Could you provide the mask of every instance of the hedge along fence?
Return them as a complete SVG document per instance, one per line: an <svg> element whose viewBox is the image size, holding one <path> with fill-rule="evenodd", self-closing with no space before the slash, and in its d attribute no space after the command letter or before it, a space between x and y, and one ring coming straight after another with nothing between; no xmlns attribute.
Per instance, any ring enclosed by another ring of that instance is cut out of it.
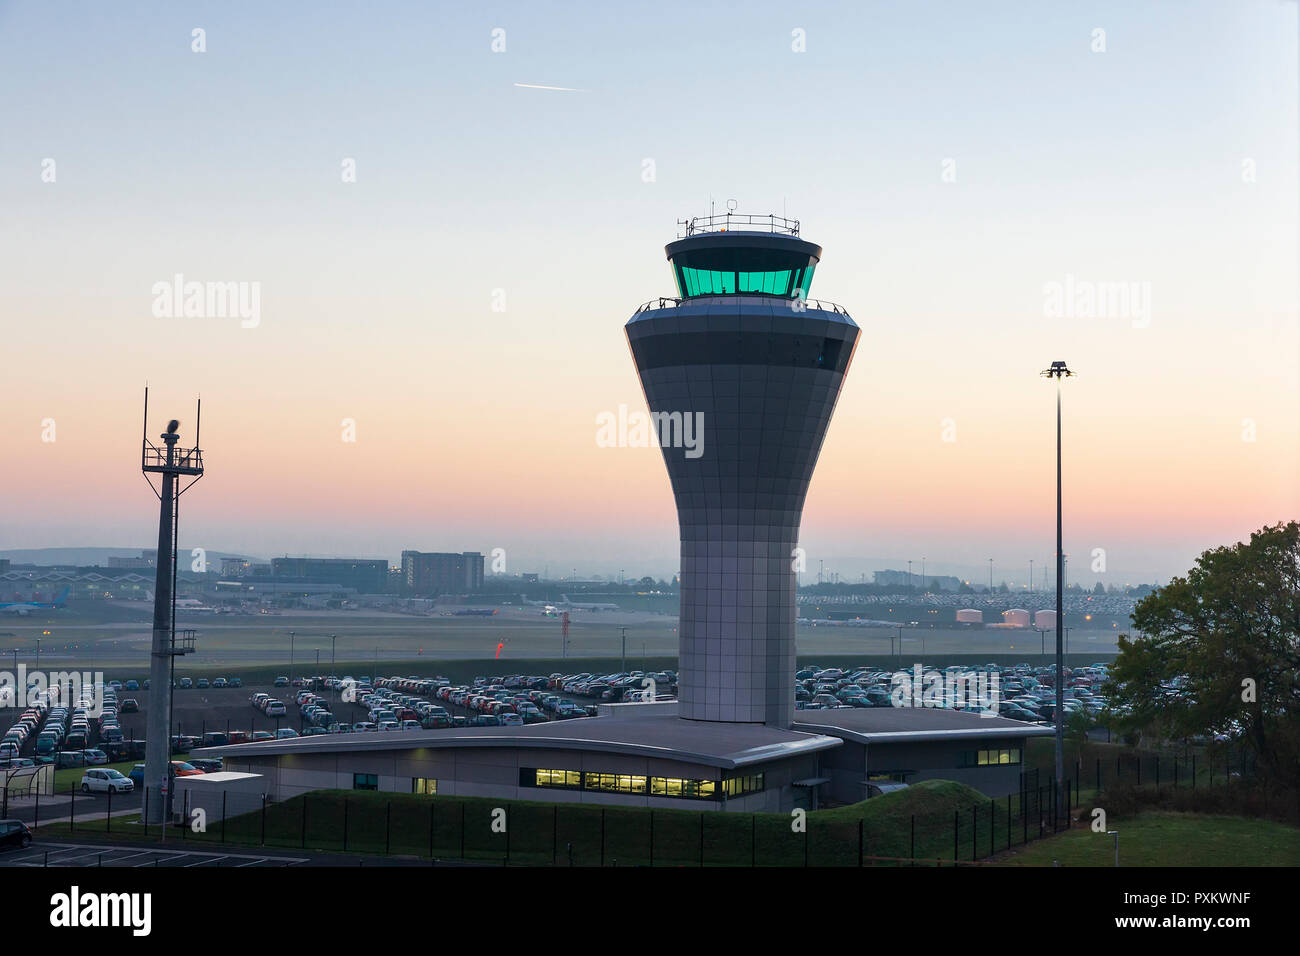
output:
<svg viewBox="0 0 1300 956"><path fill-rule="evenodd" d="M1052 795L1048 784L992 801L960 783L933 780L851 807L797 814L745 813L530 802L357 791L316 791L277 803L256 796L228 794L203 818L187 803L174 808L174 821L189 820L191 825L170 827L165 840L525 865L620 866L857 866L908 862L929 865L974 861L1052 831ZM71 820L71 828L140 837L139 823L106 815ZM161 828L145 828L146 835L161 837Z"/></svg>

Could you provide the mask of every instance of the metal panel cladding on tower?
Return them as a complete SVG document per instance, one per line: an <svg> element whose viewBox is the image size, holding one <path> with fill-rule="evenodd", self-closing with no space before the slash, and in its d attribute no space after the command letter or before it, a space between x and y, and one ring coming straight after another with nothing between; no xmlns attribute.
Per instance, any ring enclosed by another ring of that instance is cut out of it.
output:
<svg viewBox="0 0 1300 956"><path fill-rule="evenodd" d="M679 715L690 719L791 725L794 711L796 552L803 507L815 464L858 338L858 327L842 308L806 297L823 250L799 236L799 223L780 218L727 215L683 222L683 234L666 248L680 297L650 301L629 320L625 329L675 495L681 536L679 658Z"/></svg>

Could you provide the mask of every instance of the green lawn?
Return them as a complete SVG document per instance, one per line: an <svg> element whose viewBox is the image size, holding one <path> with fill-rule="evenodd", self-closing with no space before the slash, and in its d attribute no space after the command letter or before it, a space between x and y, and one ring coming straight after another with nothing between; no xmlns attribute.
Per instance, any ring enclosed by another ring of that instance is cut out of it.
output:
<svg viewBox="0 0 1300 956"><path fill-rule="evenodd" d="M1111 822L1110 828L1119 832L1120 865L1132 867L1163 866L1300 866L1300 829L1269 821L1239 817L1147 811L1135 817ZM1114 866L1114 837L1086 829L1076 829L1017 848L999 857L998 862L1004 865Z"/></svg>

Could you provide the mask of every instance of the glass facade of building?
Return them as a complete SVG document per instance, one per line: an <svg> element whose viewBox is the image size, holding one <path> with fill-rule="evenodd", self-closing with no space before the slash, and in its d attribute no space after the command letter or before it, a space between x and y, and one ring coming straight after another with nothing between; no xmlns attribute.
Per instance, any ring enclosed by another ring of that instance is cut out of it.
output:
<svg viewBox="0 0 1300 956"><path fill-rule="evenodd" d="M757 792L764 790L764 774L747 775L719 781L701 779L673 778L640 775L567 770L523 768L520 772L520 784L527 787L552 788L688 799L715 800Z"/></svg>

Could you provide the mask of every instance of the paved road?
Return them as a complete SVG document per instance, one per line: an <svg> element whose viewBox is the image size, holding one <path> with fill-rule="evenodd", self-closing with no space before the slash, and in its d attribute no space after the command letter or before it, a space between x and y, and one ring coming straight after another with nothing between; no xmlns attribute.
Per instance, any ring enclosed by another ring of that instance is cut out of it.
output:
<svg viewBox="0 0 1300 956"><path fill-rule="evenodd" d="M75 797L63 792L53 795L42 795L38 801L32 797L10 798L8 805L8 818L22 820L30 825L34 823L67 822L74 811L76 820L103 819L110 810L110 801L105 793L89 794L76 793ZM142 798L140 791L129 794L115 794L111 801L111 814L115 817L124 812L138 812L141 806Z"/></svg>
<svg viewBox="0 0 1300 956"><path fill-rule="evenodd" d="M194 851L182 849L161 849L156 847L36 841L32 846L0 854L0 867L262 867L280 867L308 863L307 858L258 853L254 851Z"/></svg>
<svg viewBox="0 0 1300 956"><path fill-rule="evenodd" d="M133 867L280 867L293 866L334 867L483 867L483 862L441 861L432 864L429 860L398 856L392 857L367 856L243 847L187 847L170 839L162 847L157 843L127 843L68 835L50 840L43 839L38 832L38 838L29 848L0 850L0 867L63 867L110 866Z"/></svg>

